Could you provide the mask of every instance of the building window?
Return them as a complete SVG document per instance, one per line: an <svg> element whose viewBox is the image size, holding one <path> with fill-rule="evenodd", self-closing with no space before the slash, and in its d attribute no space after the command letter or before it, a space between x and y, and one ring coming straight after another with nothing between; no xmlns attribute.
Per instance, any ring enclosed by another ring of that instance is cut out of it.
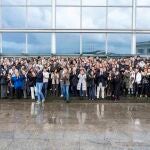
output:
<svg viewBox="0 0 150 150"><path fill-rule="evenodd" d="M93 33L85 33L83 34L82 35L82 44L83 54L87 54L98 55L105 55L105 34Z"/></svg>
<svg viewBox="0 0 150 150"><path fill-rule="evenodd" d="M30 55L50 55L51 53L51 34L49 33L28 33L28 42L27 47L29 56Z"/></svg>
<svg viewBox="0 0 150 150"><path fill-rule="evenodd" d="M118 54L120 55L131 54L131 46L132 36L129 34L119 34L113 33L115 34L108 34L108 55L118 55Z"/></svg>
<svg viewBox="0 0 150 150"><path fill-rule="evenodd" d="M6 55L11 55L9 56L16 55L22 55L26 53L26 46L25 44L26 38L24 33L3 33L2 36L2 46L3 54Z"/></svg>
<svg viewBox="0 0 150 150"><path fill-rule="evenodd" d="M56 36L56 49L57 49L56 53L59 54L72 54L79 55L80 53L80 34L78 33L57 33Z"/></svg>

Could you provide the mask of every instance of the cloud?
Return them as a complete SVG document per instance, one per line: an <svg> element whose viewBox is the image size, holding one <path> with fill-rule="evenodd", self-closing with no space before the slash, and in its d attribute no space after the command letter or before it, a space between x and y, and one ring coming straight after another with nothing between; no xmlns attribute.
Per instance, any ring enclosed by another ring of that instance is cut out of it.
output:
<svg viewBox="0 0 150 150"><path fill-rule="evenodd" d="M132 0L108 0L108 5L113 5L118 6L116 5L121 6L119 5L128 6L128 5L131 6L132 4Z"/></svg>
<svg viewBox="0 0 150 150"><path fill-rule="evenodd" d="M123 29L131 29L132 27L132 9L130 8L120 8L114 7L116 8L109 8L108 11L108 28Z"/></svg>
<svg viewBox="0 0 150 150"><path fill-rule="evenodd" d="M21 5L25 5L26 4L26 0L2 0L2 4L5 5L19 5L17 4Z"/></svg>
<svg viewBox="0 0 150 150"><path fill-rule="evenodd" d="M26 5L26 0L2 0L2 4L5 5ZM51 0L27 0L27 4L30 5L51 5Z"/></svg>
<svg viewBox="0 0 150 150"><path fill-rule="evenodd" d="M56 0L56 4L59 5L80 5L80 0Z"/></svg>
<svg viewBox="0 0 150 150"><path fill-rule="evenodd" d="M49 7L44 8L42 7L29 7L28 10L28 25L31 29L32 27L35 28L51 28L52 23L51 20L51 8Z"/></svg>
<svg viewBox="0 0 150 150"><path fill-rule="evenodd" d="M146 6L150 5L150 0L137 0L137 5Z"/></svg>
<svg viewBox="0 0 150 150"><path fill-rule="evenodd" d="M85 5L99 6L97 5L101 6L106 6L106 0L82 0L82 4Z"/></svg>
<svg viewBox="0 0 150 150"><path fill-rule="evenodd" d="M73 28L80 28L80 8L72 7L64 7L66 8L61 7L57 7L56 12L56 24L57 28L66 28L64 29L68 28L70 29Z"/></svg>
<svg viewBox="0 0 150 150"><path fill-rule="evenodd" d="M95 29L102 28L103 30L106 26L106 8L102 7L101 9L101 7L97 8L93 8L85 7L84 6L83 11L82 15L83 13L82 21L83 19L82 24L82 28L86 28L91 29L89 28Z"/></svg>
<svg viewBox="0 0 150 150"><path fill-rule="evenodd" d="M23 28L25 27L25 23L26 17L25 19L26 12L26 8L22 7L2 7L2 26L6 28L16 28L14 27L19 28Z"/></svg>
<svg viewBox="0 0 150 150"><path fill-rule="evenodd" d="M17 54L21 54L21 53L25 52L25 43L17 43L13 41L3 41L3 53Z"/></svg>
<svg viewBox="0 0 150 150"><path fill-rule="evenodd" d="M137 8L137 18L136 19L137 23L136 27L139 29L150 29L150 17L149 16L150 8Z"/></svg>

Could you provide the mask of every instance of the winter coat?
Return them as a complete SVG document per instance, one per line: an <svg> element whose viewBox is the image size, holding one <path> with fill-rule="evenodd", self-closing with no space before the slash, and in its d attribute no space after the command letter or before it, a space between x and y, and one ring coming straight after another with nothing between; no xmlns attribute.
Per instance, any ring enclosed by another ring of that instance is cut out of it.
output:
<svg viewBox="0 0 150 150"><path fill-rule="evenodd" d="M24 81L23 76L20 76L16 77L18 76L13 76L11 79L14 85L14 88L17 89L22 89L23 87L23 79Z"/></svg>
<svg viewBox="0 0 150 150"><path fill-rule="evenodd" d="M62 84L65 85L70 85L70 74L68 73L64 74L66 75L62 75L62 79L60 80L62 80Z"/></svg>
<svg viewBox="0 0 150 150"><path fill-rule="evenodd" d="M36 82L43 83L43 72L41 71L39 71L36 76Z"/></svg>
<svg viewBox="0 0 150 150"><path fill-rule="evenodd" d="M87 90L86 75L87 74L82 75L80 73L78 76L79 80L77 86L77 90L80 90L81 88L81 84L82 86L82 90L85 91Z"/></svg>
<svg viewBox="0 0 150 150"><path fill-rule="evenodd" d="M98 87L100 82L101 84L102 82L102 86L106 87L107 81L107 74L105 72L101 74L99 73L101 72L97 71L95 79L95 81Z"/></svg>
<svg viewBox="0 0 150 150"><path fill-rule="evenodd" d="M128 73L129 74L125 74L124 77L124 83L127 89L131 88L130 87L130 74Z"/></svg>
<svg viewBox="0 0 150 150"><path fill-rule="evenodd" d="M95 77L90 74L88 74L87 79L87 86L90 87L94 87L95 85Z"/></svg>
<svg viewBox="0 0 150 150"><path fill-rule="evenodd" d="M78 78L77 74L75 74L71 73L70 77L70 81L72 86L77 86L78 82Z"/></svg>
<svg viewBox="0 0 150 150"><path fill-rule="evenodd" d="M36 84L36 77L35 77L30 74L27 75L28 81L29 88L30 87L34 87Z"/></svg>

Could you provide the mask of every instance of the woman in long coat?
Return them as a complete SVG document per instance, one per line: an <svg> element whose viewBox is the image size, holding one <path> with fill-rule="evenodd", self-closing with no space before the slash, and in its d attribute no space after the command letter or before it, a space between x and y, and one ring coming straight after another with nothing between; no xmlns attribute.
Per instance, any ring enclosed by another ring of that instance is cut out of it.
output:
<svg viewBox="0 0 150 150"><path fill-rule="evenodd" d="M85 97L86 96L87 84L86 79L87 77L84 69L82 69L81 68L80 73L78 76L79 80L77 86L77 90L79 91L80 95L80 97Z"/></svg>

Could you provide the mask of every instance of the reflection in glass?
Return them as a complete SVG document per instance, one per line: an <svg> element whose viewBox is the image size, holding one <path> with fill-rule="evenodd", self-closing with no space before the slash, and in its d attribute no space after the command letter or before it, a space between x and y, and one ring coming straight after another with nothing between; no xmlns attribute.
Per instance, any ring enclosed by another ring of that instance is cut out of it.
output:
<svg viewBox="0 0 150 150"><path fill-rule="evenodd" d="M65 28L72 29L80 28L80 8L76 7L57 7L56 10L56 28L62 28L67 29Z"/></svg>
<svg viewBox="0 0 150 150"><path fill-rule="evenodd" d="M51 23L52 25L51 20L51 7L29 7L28 10L28 27L31 28L44 28L42 29L47 28L51 28Z"/></svg>
<svg viewBox="0 0 150 150"><path fill-rule="evenodd" d="M108 5L119 6L132 6L132 0L108 0Z"/></svg>
<svg viewBox="0 0 150 150"><path fill-rule="evenodd" d="M26 5L26 0L2 0L2 5Z"/></svg>
<svg viewBox="0 0 150 150"><path fill-rule="evenodd" d="M2 41L3 39L2 43L3 53L7 55L21 55L25 53L25 39L26 41L25 34L23 33L3 33L2 36Z"/></svg>
<svg viewBox="0 0 150 150"><path fill-rule="evenodd" d="M27 3L28 1L28 5L51 5L51 1L53 0L28 0Z"/></svg>
<svg viewBox="0 0 150 150"><path fill-rule="evenodd" d="M150 17L149 16L150 8L137 8L137 13L136 24L136 28L141 29L150 29Z"/></svg>
<svg viewBox="0 0 150 150"><path fill-rule="evenodd" d="M106 0L82 0L82 5L89 6L106 6Z"/></svg>
<svg viewBox="0 0 150 150"><path fill-rule="evenodd" d="M56 49L57 49L56 53L59 54L80 54L80 34L76 33L59 33L57 34L56 35Z"/></svg>
<svg viewBox="0 0 150 150"><path fill-rule="evenodd" d="M131 54L131 42L132 36L129 34L108 34L108 54L112 55L119 54Z"/></svg>
<svg viewBox="0 0 150 150"><path fill-rule="evenodd" d="M94 28L96 29L101 28L105 28L106 26L106 8L104 7L95 7L97 8L91 7L83 7L82 10L82 28L91 29L89 28Z"/></svg>
<svg viewBox="0 0 150 150"><path fill-rule="evenodd" d="M104 55L105 53L105 34L88 33L87 33L86 33L82 35L82 40L83 54L93 54L97 55L95 54L100 54Z"/></svg>
<svg viewBox="0 0 150 150"><path fill-rule="evenodd" d="M2 27L7 28L25 28L26 16L26 8L24 7L2 7Z"/></svg>
<svg viewBox="0 0 150 150"><path fill-rule="evenodd" d="M28 36L28 53L31 55L50 55L51 51L51 34L49 33L29 33Z"/></svg>
<svg viewBox="0 0 150 150"><path fill-rule="evenodd" d="M0 55L2 52L2 34L0 32Z"/></svg>
<svg viewBox="0 0 150 150"><path fill-rule="evenodd" d="M132 25L132 9L130 8L125 8L113 7L111 8L112 7L108 8L108 28L111 29L131 29Z"/></svg>
<svg viewBox="0 0 150 150"><path fill-rule="evenodd" d="M138 34L136 37L137 41L136 46L137 54L144 55L150 55L150 34Z"/></svg>
<svg viewBox="0 0 150 150"><path fill-rule="evenodd" d="M70 6L75 5L80 5L80 0L56 0L56 4L59 5L72 5Z"/></svg>

